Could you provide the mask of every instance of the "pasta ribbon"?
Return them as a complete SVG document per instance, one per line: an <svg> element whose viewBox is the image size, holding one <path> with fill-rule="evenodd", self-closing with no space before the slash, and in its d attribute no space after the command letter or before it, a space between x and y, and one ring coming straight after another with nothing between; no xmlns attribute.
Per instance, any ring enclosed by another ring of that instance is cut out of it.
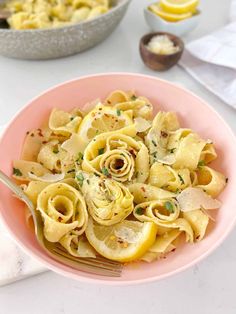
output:
<svg viewBox="0 0 236 314"><path fill-rule="evenodd" d="M84 199L78 190L69 185L65 183L56 183L48 186L41 191L38 197L37 204L37 208L40 212L43 218L44 222L44 235L47 240L51 242L57 242L67 233L72 230L76 230L77 234L79 235L83 233L87 225L88 217L86 206Z"/></svg>
<svg viewBox="0 0 236 314"><path fill-rule="evenodd" d="M49 128L56 134L60 134L64 136L69 136L73 133L76 133L82 119L80 116L74 116L71 114L58 109L54 109L51 114L49 118Z"/></svg>
<svg viewBox="0 0 236 314"><path fill-rule="evenodd" d="M157 237L155 243L150 248L144 255L141 259L142 260L147 262L151 262L164 256L168 253L173 250L175 250L176 246L173 243L178 237L181 233L181 231L175 229L162 235Z"/></svg>
<svg viewBox="0 0 236 314"><path fill-rule="evenodd" d="M87 204L89 213L99 224L107 226L115 224L125 219L133 210L133 196L126 187L122 184L111 179L103 178L103 179L94 175L88 174L84 172L78 172L76 176L85 199Z"/></svg>
<svg viewBox="0 0 236 314"><path fill-rule="evenodd" d="M159 160L161 160L169 154L168 150L167 149L170 131L173 131L179 128L179 123L175 113L171 112L161 112L160 110L156 116L153 121L153 125L151 129L149 131L146 137L145 142L148 148L149 148L151 165L152 164Z"/></svg>
<svg viewBox="0 0 236 314"><path fill-rule="evenodd" d="M194 236L196 241L198 241L202 240L206 232L207 227L209 222L209 219L207 215L203 213L200 209L196 209L198 210L194 210L186 212L183 213L183 217L189 222L194 232Z"/></svg>
<svg viewBox="0 0 236 314"><path fill-rule="evenodd" d="M197 183L196 187L203 189L207 193L213 197L217 197L224 188L226 184L226 178L224 175L217 171L211 168L206 166L201 166L196 173L197 177Z"/></svg>
<svg viewBox="0 0 236 314"><path fill-rule="evenodd" d="M146 221L153 222L159 226L177 229L186 233L186 241L192 243L194 238L193 237L193 231L190 224L187 220L183 218L179 218L180 213L180 209L177 201L173 199L165 199L163 200L159 200L147 202L142 203L137 205L134 209L134 215L138 220L143 222Z"/></svg>
<svg viewBox="0 0 236 314"><path fill-rule="evenodd" d="M128 188L134 197L134 202L137 204L150 201L175 197L176 197L176 194L154 186L152 186L148 184L137 183L133 183L128 185Z"/></svg>
<svg viewBox="0 0 236 314"><path fill-rule="evenodd" d="M192 172L188 169L174 169L171 167L158 162L155 162L152 166L150 170L149 180L149 184L150 184L157 187L169 190L169 191L178 192L186 188L186 187L195 185L197 182L197 175L193 172Z"/></svg>
<svg viewBox="0 0 236 314"><path fill-rule="evenodd" d="M77 231L72 230L62 237L59 241L62 246L73 256L77 257L90 258L96 258L96 252L93 248L89 243L85 237L81 236L79 236Z"/></svg>
<svg viewBox="0 0 236 314"><path fill-rule="evenodd" d="M138 180L139 181L145 181L148 176L149 170L149 159L148 150L142 142L138 142L132 138L126 135L114 132L109 132L97 136L86 148L84 154L84 159L82 165L82 169L85 171L107 176L112 178L120 182L124 182L131 181L136 175Z"/></svg>

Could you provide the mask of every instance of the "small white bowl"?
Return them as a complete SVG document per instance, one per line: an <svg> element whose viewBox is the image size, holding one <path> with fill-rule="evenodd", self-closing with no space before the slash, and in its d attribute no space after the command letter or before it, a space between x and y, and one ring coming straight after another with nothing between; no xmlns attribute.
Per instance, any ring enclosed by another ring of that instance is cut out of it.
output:
<svg viewBox="0 0 236 314"><path fill-rule="evenodd" d="M177 22L170 22L166 21L157 15L152 12L147 8L146 9L145 7L144 12L145 19L152 31L156 31L168 32L173 34L177 36L180 36L185 34L193 30L199 23L201 14L199 10L197 14L196 14L191 17L181 21Z"/></svg>

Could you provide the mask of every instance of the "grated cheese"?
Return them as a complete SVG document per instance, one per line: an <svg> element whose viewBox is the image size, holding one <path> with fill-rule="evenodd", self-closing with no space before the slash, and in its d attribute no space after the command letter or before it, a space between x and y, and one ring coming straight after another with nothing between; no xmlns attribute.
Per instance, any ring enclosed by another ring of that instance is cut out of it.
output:
<svg viewBox="0 0 236 314"><path fill-rule="evenodd" d="M168 55L173 54L179 51L180 49L180 47L174 45L173 41L171 41L167 35L159 35L152 37L147 46L146 46L148 50L152 52L157 54Z"/></svg>

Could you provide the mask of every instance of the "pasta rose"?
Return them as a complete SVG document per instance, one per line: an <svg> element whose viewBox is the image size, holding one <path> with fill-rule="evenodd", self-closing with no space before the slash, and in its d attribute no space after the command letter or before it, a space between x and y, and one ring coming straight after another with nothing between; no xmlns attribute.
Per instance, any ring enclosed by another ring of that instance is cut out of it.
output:
<svg viewBox="0 0 236 314"><path fill-rule="evenodd" d="M126 187L122 184L111 179L106 178L102 178L83 172L78 172L76 176L83 194L87 203L89 213L98 224L109 226L117 223L125 219L133 210L133 196Z"/></svg>
<svg viewBox="0 0 236 314"><path fill-rule="evenodd" d="M71 186L65 183L55 183L48 186L42 190L38 197L37 204L37 208L40 212L43 218L44 222L44 235L47 240L51 242L57 242L67 233L72 230L76 230L77 234L79 235L83 233L87 225L88 217L85 201L80 192Z"/></svg>
<svg viewBox="0 0 236 314"><path fill-rule="evenodd" d="M132 181L135 177L138 182L145 182L149 173L149 155L147 147L141 142L121 133L109 132L97 136L90 143L85 150L84 155L84 159L82 165L82 169L85 171L94 173L100 176L104 175L117 181L122 182Z"/></svg>

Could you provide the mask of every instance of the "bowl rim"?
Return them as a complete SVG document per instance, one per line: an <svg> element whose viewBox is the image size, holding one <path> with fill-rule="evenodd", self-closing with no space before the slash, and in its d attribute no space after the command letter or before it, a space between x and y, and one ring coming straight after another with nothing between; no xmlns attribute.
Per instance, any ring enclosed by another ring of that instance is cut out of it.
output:
<svg viewBox="0 0 236 314"><path fill-rule="evenodd" d="M190 17L179 21L173 22L167 21L162 18L154 13L148 9L148 7L147 5L144 9L144 14L155 17L155 18L163 23L163 24L175 26L177 25L177 26L185 24L191 20L198 20L201 15L201 10L198 9L198 13L193 15Z"/></svg>
<svg viewBox="0 0 236 314"><path fill-rule="evenodd" d="M48 269L66 277L74 279L84 283L101 284L112 286L125 286L150 283L158 281L178 274L188 269L203 260L219 247L230 234L236 224L236 214L235 216L228 225L221 237L204 253L194 259L190 262L176 269L164 274L142 279L126 280L122 281L106 280L105 277L97 278L90 278L85 276L81 276L58 268L50 263L46 261L37 254L29 249L24 243L19 241L12 230L9 228L0 211L0 218L12 238L26 253L47 267ZM99 77L112 76L139 77L145 79L149 79L161 82L170 86L174 89L180 90L199 101L217 116L221 123L225 127L236 143L236 136L230 127L216 110L206 102L206 101L189 90L172 82L154 76L131 72L110 72L106 73L101 73L86 75L74 78L53 86L40 93L40 94L30 100L19 110L16 113L8 123L0 137L0 148L5 135L11 127L12 123L18 118L18 115L23 114L26 109L36 100L49 92L64 85L72 83L81 80Z"/></svg>
<svg viewBox="0 0 236 314"><path fill-rule="evenodd" d="M69 29L72 29L79 26L82 27L86 27L87 25L91 25L97 21L107 16L108 16L117 10L124 6L129 5L132 0L117 0L118 2L117 4L112 7L107 12L88 21L80 22L68 25L53 28L33 29L20 30L8 28L0 28L0 33L3 32L13 33L17 34L22 33L27 34L31 33L35 34L38 33L55 32L59 30L62 31Z"/></svg>

